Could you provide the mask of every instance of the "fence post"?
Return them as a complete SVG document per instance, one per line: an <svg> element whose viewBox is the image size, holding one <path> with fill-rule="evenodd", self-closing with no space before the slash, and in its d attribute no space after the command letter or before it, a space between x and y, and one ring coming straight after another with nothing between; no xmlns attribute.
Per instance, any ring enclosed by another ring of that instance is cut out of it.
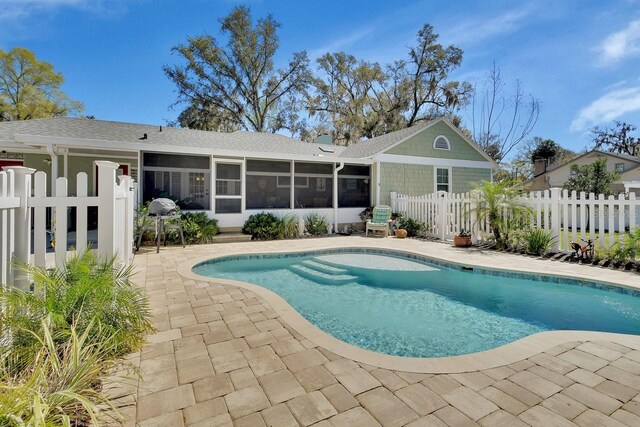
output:
<svg viewBox="0 0 640 427"><path fill-rule="evenodd" d="M390 199L392 212L398 212L397 199L397 192L391 192L390 195Z"/></svg>
<svg viewBox="0 0 640 427"><path fill-rule="evenodd" d="M560 232L561 228L560 219L560 197L562 189L560 188L551 188L550 192L551 192L550 208L551 210L551 235L553 239L553 246L551 250L558 251L560 247Z"/></svg>
<svg viewBox="0 0 640 427"><path fill-rule="evenodd" d="M133 255L134 227L135 190L134 181L130 176L124 175L120 177L120 182L126 193L125 204L125 231L124 242L125 252L122 257L126 264L129 264Z"/></svg>
<svg viewBox="0 0 640 427"><path fill-rule="evenodd" d="M446 198L447 194L446 192L438 192L439 210L438 215L439 213L439 238L444 241L446 238L448 209L447 202Z"/></svg>
<svg viewBox="0 0 640 427"><path fill-rule="evenodd" d="M115 218L115 206L116 170L120 164L107 161L94 161L98 169L98 250L97 248L98 259L104 262L109 261L114 257L116 249L115 246L115 233L116 229Z"/></svg>
<svg viewBox="0 0 640 427"><path fill-rule="evenodd" d="M31 197L31 177L35 170L31 168L14 166L3 168L6 170L13 170L14 174L14 196L20 198L20 205L15 211L15 216L14 257L22 262L29 263L30 259L31 245L31 218L30 209L28 206L28 198ZM24 272L18 270L14 273L13 278L14 286L27 291L29 287L28 279L28 275Z"/></svg>

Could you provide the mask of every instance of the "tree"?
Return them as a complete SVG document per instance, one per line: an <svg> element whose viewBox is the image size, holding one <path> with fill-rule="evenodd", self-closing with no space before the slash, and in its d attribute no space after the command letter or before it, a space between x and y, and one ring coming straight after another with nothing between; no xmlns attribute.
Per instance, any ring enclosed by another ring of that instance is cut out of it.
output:
<svg viewBox="0 0 640 427"><path fill-rule="evenodd" d="M501 166L506 169L506 173L511 180L526 180L532 178L534 174L534 167L536 160L544 159L548 166L564 163L577 156L576 153L561 146L551 139L545 139L536 136L522 144L519 149L517 154L508 162L503 162Z"/></svg>
<svg viewBox="0 0 640 427"><path fill-rule="evenodd" d="M338 143L347 144L359 141L362 137L370 138L404 128L435 117L450 116L468 101L472 88L469 83L449 80L449 74L461 64L463 51L453 45L445 47L437 42L438 36L431 25L425 24L418 34L416 46L409 48L408 57L383 66L375 62L364 61L343 52L325 54L317 60L320 74L314 81L314 94L308 97L308 107L311 116L330 126Z"/></svg>
<svg viewBox="0 0 640 427"><path fill-rule="evenodd" d="M56 73L52 64L38 60L33 52L25 48L16 47L6 52L0 49L0 121L19 120L65 116L78 113L83 110L82 104L72 100L60 90L64 80L62 73Z"/></svg>
<svg viewBox="0 0 640 427"><path fill-rule="evenodd" d="M503 248L506 244L507 236L509 232L509 227L517 225L517 218L524 218L526 214L530 212L530 208L523 204L519 196L519 192L513 187L513 183L507 180L497 182L493 182L485 181L477 184L475 190L477 193L477 203L473 211L476 215L477 221L488 222L493 233L497 246Z"/></svg>
<svg viewBox="0 0 640 427"><path fill-rule="evenodd" d="M182 65L165 65L163 69L168 78L176 84L178 95L177 104L188 103L187 109L192 109L187 116L193 116L193 109L201 109L205 118L212 114L222 126L260 132L276 132L286 126L286 115L285 106L287 99L305 92L311 80L306 52L295 53L286 66L277 70L273 60L279 46L277 30L280 25L270 15L253 23L249 8L239 5L228 16L220 20L220 31L227 39L224 47L214 36L202 35L188 38L187 42L173 48L173 52L181 57L187 63Z"/></svg>
<svg viewBox="0 0 640 427"><path fill-rule="evenodd" d="M629 135L633 132L637 130L636 126L625 122L615 121L615 127L601 129L595 126L592 131L596 149L606 148L611 152L621 154L625 154L633 156L640 156L640 137L636 137Z"/></svg>
<svg viewBox="0 0 640 427"><path fill-rule="evenodd" d="M499 163L506 159L513 149L528 137L537 123L540 107L540 101L532 96L525 97L521 82L516 80L513 95L505 95L505 84L502 79L500 69L494 64L483 85L482 91L476 90L472 98L471 108L472 132L475 142L497 162Z"/></svg>
<svg viewBox="0 0 640 427"><path fill-rule="evenodd" d="M620 175L617 171L607 171L607 158L601 158L590 164L584 165L571 164L572 177L565 183L563 188L572 191L598 194L611 195L610 185L614 182L619 179Z"/></svg>

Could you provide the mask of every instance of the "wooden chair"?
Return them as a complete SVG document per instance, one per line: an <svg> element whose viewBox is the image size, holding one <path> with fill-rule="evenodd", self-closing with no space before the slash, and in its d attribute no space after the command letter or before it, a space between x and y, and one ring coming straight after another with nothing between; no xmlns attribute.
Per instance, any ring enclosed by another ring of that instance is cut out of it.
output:
<svg viewBox="0 0 640 427"><path fill-rule="evenodd" d="M383 231L385 238L388 234L389 230L389 223L392 211L390 206L384 205L380 205L373 208L372 219L367 221L365 235L368 236L369 229L373 232L378 231Z"/></svg>

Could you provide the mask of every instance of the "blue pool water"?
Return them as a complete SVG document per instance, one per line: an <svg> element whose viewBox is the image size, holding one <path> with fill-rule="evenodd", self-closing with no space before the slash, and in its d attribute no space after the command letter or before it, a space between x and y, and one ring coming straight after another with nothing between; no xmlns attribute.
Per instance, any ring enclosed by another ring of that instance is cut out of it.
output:
<svg viewBox="0 0 640 427"><path fill-rule="evenodd" d="M491 349L540 331L571 329L640 334L640 298L637 292L597 284L476 269L468 271L452 265L417 257L405 257L394 253L384 254L379 251L354 250L350 252L316 252L309 254L252 255L221 258L197 265L193 272L204 276L225 278L257 284L278 294L313 324L334 337L363 348L393 355L412 357L437 357L463 354Z"/></svg>

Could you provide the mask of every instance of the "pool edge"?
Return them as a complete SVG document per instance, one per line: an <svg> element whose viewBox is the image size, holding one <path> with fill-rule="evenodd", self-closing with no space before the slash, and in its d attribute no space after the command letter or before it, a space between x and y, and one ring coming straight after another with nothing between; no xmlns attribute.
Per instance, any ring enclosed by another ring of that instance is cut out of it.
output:
<svg viewBox="0 0 640 427"><path fill-rule="evenodd" d="M178 274L189 279L238 287L252 291L264 298L289 326L308 340L340 356L362 363L386 369L419 373L458 373L489 369L514 363L533 356L558 345L574 341L599 340L608 340L640 350L640 336L614 333L589 331L549 331L537 333L489 350L462 355L434 358L403 357L390 355L360 348L333 337L312 324L276 293L257 285L240 281L202 276L191 271L195 266L209 260L244 254L248 252L240 250L214 256L199 257L178 267ZM461 266L469 266L505 272L509 270L468 263L462 263L406 250L389 249L390 252L410 254ZM260 252L267 254L304 253L310 250L267 250ZM342 250L367 248L380 249L374 246L361 245L357 247L334 246L321 248L325 250L338 249ZM516 270L511 270L529 274L536 274L571 279L576 279L573 276ZM631 289L638 289L622 284L597 280L608 285Z"/></svg>

